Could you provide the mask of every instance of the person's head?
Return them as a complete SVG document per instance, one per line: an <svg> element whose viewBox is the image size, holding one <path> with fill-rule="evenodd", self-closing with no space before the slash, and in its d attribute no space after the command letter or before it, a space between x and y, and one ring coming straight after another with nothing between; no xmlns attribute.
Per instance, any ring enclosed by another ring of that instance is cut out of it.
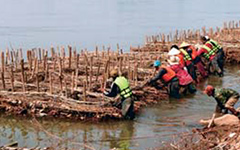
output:
<svg viewBox="0 0 240 150"><path fill-rule="evenodd" d="M207 36L201 36L200 39L203 44L204 44L209 40L211 39Z"/></svg>
<svg viewBox="0 0 240 150"><path fill-rule="evenodd" d="M213 96L214 90L215 88L211 85L207 85L207 86L204 91L204 93L208 95L209 96Z"/></svg>
<svg viewBox="0 0 240 150"><path fill-rule="evenodd" d="M186 42L182 42L180 46L178 47L181 48L186 49L187 48L191 45L190 44Z"/></svg>
<svg viewBox="0 0 240 150"><path fill-rule="evenodd" d="M111 69L110 76L111 77L114 79L119 76L118 71L117 69L113 69L112 71Z"/></svg>
<svg viewBox="0 0 240 150"><path fill-rule="evenodd" d="M175 49L179 49L179 47L175 44L171 46L170 49L175 48Z"/></svg>
<svg viewBox="0 0 240 150"><path fill-rule="evenodd" d="M157 71L161 65L161 62L159 60L155 60L154 62L154 66Z"/></svg>

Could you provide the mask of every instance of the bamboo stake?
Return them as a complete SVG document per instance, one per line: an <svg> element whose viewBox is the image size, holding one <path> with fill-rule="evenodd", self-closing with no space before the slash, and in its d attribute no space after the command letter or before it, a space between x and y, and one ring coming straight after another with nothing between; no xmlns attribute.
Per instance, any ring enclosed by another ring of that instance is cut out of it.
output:
<svg viewBox="0 0 240 150"><path fill-rule="evenodd" d="M63 93L63 88L62 79L63 81L62 72L62 60L59 56L59 75L60 85L61 93Z"/></svg>
<svg viewBox="0 0 240 150"><path fill-rule="evenodd" d="M38 76L39 70L39 62L37 60L36 67L36 82L37 88L37 92L40 92L39 88L40 90L39 85L39 80Z"/></svg>
<svg viewBox="0 0 240 150"><path fill-rule="evenodd" d="M21 62L21 73L22 85L22 89L24 93L26 91L25 87L25 83L24 76L25 75L24 72L24 59L22 59Z"/></svg>
<svg viewBox="0 0 240 150"><path fill-rule="evenodd" d="M78 69L79 63L80 54L77 54L76 63L76 69Z"/></svg>
<svg viewBox="0 0 240 150"><path fill-rule="evenodd" d="M92 87L92 83L93 69L93 57L91 55L90 60L90 78L89 89L91 92Z"/></svg>
<svg viewBox="0 0 240 150"><path fill-rule="evenodd" d="M5 68L4 56L4 52L1 52L1 57L2 63L1 61L2 65L2 70L1 74L3 89L5 89L6 88L4 76Z"/></svg>
<svg viewBox="0 0 240 150"><path fill-rule="evenodd" d="M75 90L77 88L78 82L78 68L76 69L75 80Z"/></svg>
<svg viewBox="0 0 240 150"><path fill-rule="evenodd" d="M71 64L72 60L71 62L72 58L72 48L69 44L68 48L69 52L69 66L68 66L71 70Z"/></svg>
<svg viewBox="0 0 240 150"><path fill-rule="evenodd" d="M13 93L14 91L14 75L13 66L11 64L11 89Z"/></svg>
<svg viewBox="0 0 240 150"><path fill-rule="evenodd" d="M40 62L42 61L41 48L38 49L39 54L39 58ZM22 60L22 57L21 58Z"/></svg>
<svg viewBox="0 0 240 150"><path fill-rule="evenodd" d="M49 81L50 85L49 86L50 90L50 94L53 94L53 85L52 81L53 83L52 78L52 72L49 73L49 77L50 83Z"/></svg>
<svg viewBox="0 0 240 150"><path fill-rule="evenodd" d="M84 81L83 86L83 100L86 101L86 81Z"/></svg>
<svg viewBox="0 0 240 150"><path fill-rule="evenodd" d="M71 93L75 92L74 91L74 85L75 77L74 79L75 75L74 77L74 72L72 72L72 76L71 89Z"/></svg>

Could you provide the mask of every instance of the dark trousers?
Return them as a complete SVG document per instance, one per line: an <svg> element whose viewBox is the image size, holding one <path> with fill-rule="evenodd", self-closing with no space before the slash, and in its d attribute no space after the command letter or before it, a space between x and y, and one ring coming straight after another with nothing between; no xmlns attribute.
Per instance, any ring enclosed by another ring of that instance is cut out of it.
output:
<svg viewBox="0 0 240 150"><path fill-rule="evenodd" d="M190 64L186 66L189 74L190 74L193 79L193 80L197 81L197 77L195 67L193 63Z"/></svg>
<svg viewBox="0 0 240 150"><path fill-rule="evenodd" d="M225 59L224 61L225 57L224 52L222 48L219 50L218 51L216 55L217 59L217 61L218 65L222 72L223 74L224 67L224 63Z"/></svg>
<svg viewBox="0 0 240 150"><path fill-rule="evenodd" d="M124 118L125 119L133 120L135 118L134 107L134 101L132 97L130 97L124 100L122 100L121 107L121 111Z"/></svg>
<svg viewBox="0 0 240 150"><path fill-rule="evenodd" d="M180 97L180 93L179 92L180 88L179 85L179 81L177 77L173 78L169 83L169 93L170 97L175 97L173 98L179 99Z"/></svg>

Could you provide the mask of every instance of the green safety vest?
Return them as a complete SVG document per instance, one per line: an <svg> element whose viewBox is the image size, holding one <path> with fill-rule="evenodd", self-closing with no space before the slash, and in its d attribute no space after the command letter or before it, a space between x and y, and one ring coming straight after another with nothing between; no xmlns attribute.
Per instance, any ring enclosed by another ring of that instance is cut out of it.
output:
<svg viewBox="0 0 240 150"><path fill-rule="evenodd" d="M129 86L129 83L125 77L121 76L119 77L117 77L114 82L120 89L120 93L121 97L125 99L131 96L132 96L132 92Z"/></svg>
<svg viewBox="0 0 240 150"><path fill-rule="evenodd" d="M202 47L208 51L208 53L204 53L203 55L206 59L210 60L208 59L213 55L214 55L219 51L217 50L221 49L221 46L215 41L211 39L205 43L207 44L208 43L212 45L212 49L211 49L207 46L205 45Z"/></svg>
<svg viewBox="0 0 240 150"><path fill-rule="evenodd" d="M183 53L184 57L184 60L187 61L191 61L192 60L191 57L186 50L182 49L179 50Z"/></svg>

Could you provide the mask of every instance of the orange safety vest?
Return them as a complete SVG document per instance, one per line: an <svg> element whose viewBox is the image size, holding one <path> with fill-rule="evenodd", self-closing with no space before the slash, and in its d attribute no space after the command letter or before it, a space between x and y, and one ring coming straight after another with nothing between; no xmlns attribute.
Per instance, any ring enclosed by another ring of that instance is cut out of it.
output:
<svg viewBox="0 0 240 150"><path fill-rule="evenodd" d="M191 45L190 46L189 48L192 50L192 60L194 60L197 56L197 51L195 47Z"/></svg>
<svg viewBox="0 0 240 150"><path fill-rule="evenodd" d="M185 66L184 56L181 54L176 55L179 57L179 63L184 66Z"/></svg>
<svg viewBox="0 0 240 150"><path fill-rule="evenodd" d="M167 73L162 76L162 80L163 79L165 83L167 83L171 80L176 76L176 73L169 67L162 65L161 64L161 68L165 69L167 72Z"/></svg>

